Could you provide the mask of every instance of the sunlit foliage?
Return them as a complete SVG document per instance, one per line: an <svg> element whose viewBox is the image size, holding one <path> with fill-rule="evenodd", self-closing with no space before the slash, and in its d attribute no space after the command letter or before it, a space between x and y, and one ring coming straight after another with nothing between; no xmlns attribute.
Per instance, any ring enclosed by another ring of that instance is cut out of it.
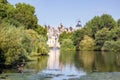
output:
<svg viewBox="0 0 120 80"><path fill-rule="evenodd" d="M88 35L89 36L95 40L95 50L101 50L102 47L105 41L110 41L112 40L117 41L119 38L119 26L118 28L119 24L119 19L117 22L113 19L111 15L107 14L102 14L104 15L98 16L93 17L90 21L88 21L84 27L84 28L81 29L74 32L73 39L73 41L75 45L77 50L81 49L78 47L80 47L79 43L80 43L84 36L84 35Z"/></svg>
<svg viewBox="0 0 120 80"><path fill-rule="evenodd" d="M84 51L83 50L85 51L88 50L94 50L94 45L95 47L94 40L92 38L86 35L85 35L83 39L80 43L80 50Z"/></svg>
<svg viewBox="0 0 120 80"><path fill-rule="evenodd" d="M32 6L28 4L23 3L19 3L14 6L7 2L7 0L0 0L0 61L2 64L9 65L17 64L15 63L25 60L33 59L32 58L31 56L33 52L34 53L37 55L42 54L47 54L49 49L48 48L46 43L47 39L47 32L46 28L41 27L43 26L38 25L37 20L38 22L36 15L34 14L35 12L35 8ZM40 46L41 45L43 46Z"/></svg>
<svg viewBox="0 0 120 80"><path fill-rule="evenodd" d="M64 39L61 44L61 50L75 50L75 45L74 47L73 43L71 39Z"/></svg>
<svg viewBox="0 0 120 80"><path fill-rule="evenodd" d="M16 27L8 25L9 26L5 26L8 24L4 25L0 25L0 50L2 51L0 51L3 56L4 56L5 60L5 64L12 64L21 59L21 58L25 59L26 55L26 51L22 46L22 41L24 37L21 35L24 33L22 29L21 28L17 29Z"/></svg>
<svg viewBox="0 0 120 80"><path fill-rule="evenodd" d="M103 46L102 49L104 51L116 51L114 52L120 51L120 40L116 41L106 41Z"/></svg>

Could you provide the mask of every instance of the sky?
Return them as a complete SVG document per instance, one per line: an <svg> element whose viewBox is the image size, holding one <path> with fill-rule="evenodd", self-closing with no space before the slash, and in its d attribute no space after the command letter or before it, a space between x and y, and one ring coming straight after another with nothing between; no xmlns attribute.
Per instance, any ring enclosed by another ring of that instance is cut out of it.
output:
<svg viewBox="0 0 120 80"><path fill-rule="evenodd" d="M9 0L7 1L13 5L17 4L18 3L23 3L23 2L27 4L29 4L35 7L35 15L37 16L38 20L38 24L43 25L50 25L54 27L58 27L61 22L65 27L75 27L77 23L78 19L79 20L81 21L81 25L83 26L90 20L95 16L101 16L103 14L109 14L117 21L120 17L120 0Z"/></svg>

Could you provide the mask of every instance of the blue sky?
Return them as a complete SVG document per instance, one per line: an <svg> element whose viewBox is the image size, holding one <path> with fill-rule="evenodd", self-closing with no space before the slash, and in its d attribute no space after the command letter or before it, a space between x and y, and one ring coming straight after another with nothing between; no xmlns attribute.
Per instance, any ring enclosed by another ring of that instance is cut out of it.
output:
<svg viewBox="0 0 120 80"><path fill-rule="evenodd" d="M103 14L108 14L112 15L112 17L116 20L118 20L120 17L120 0L8 0L8 2L14 5L15 4L20 2L23 3L23 2L31 5L35 7L36 12L34 13L36 14L38 19L38 23L41 25L50 25L56 27L61 23L65 26L68 27L70 26L75 27L76 24L78 20L80 20L82 25L83 26L84 26L86 22L87 22L95 16L99 16Z"/></svg>

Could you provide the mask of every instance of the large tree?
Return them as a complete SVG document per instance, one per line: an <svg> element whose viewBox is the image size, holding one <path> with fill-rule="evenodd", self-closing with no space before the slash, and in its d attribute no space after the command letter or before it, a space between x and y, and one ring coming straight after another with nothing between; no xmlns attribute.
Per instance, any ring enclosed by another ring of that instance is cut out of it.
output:
<svg viewBox="0 0 120 80"><path fill-rule="evenodd" d="M9 2L6 0L0 0L0 4L1 3L7 4Z"/></svg>
<svg viewBox="0 0 120 80"><path fill-rule="evenodd" d="M115 26L116 28L116 23L114 19L113 19L111 15L105 14L104 13L101 17L101 28L104 28L105 27L109 29L110 30L114 28Z"/></svg>
<svg viewBox="0 0 120 80"><path fill-rule="evenodd" d="M6 24L2 24L4 25L0 25L0 54L1 52L0 57L2 56L4 57L0 58L1 61L1 59L4 60L4 64L10 65L11 64L15 64L18 60L23 59L25 59L26 55L26 50L23 48L22 43L21 43L24 37L23 38L23 33L24 33L22 29L19 28L19 29L13 26L8 25Z"/></svg>
<svg viewBox="0 0 120 80"><path fill-rule="evenodd" d="M101 24L100 26L101 22L101 18L99 16L95 16L94 18L87 23L86 23L85 27L87 31L87 34L93 38L95 38L95 33L99 30L101 29Z"/></svg>
<svg viewBox="0 0 120 80"><path fill-rule="evenodd" d="M23 3L19 3L15 5L16 7L15 11L14 18L15 19L24 25L26 29L35 29L37 26L37 20L38 22L36 15L34 15L35 11L35 8L32 6L28 4Z"/></svg>
<svg viewBox="0 0 120 80"><path fill-rule="evenodd" d="M104 28L100 30L95 34L95 50L101 50L102 46L103 46L104 42L108 40L108 37L107 36L109 32L107 28Z"/></svg>
<svg viewBox="0 0 120 80"><path fill-rule="evenodd" d="M114 40L112 41L116 41L120 39L120 28L118 27L113 29L108 33L108 37L109 41Z"/></svg>
<svg viewBox="0 0 120 80"><path fill-rule="evenodd" d="M103 16L96 16L87 23L86 24L85 26L87 31L88 35L95 39L95 35L97 31L101 30L101 29L106 27L107 28L110 30L116 27L116 23L114 19L113 19L111 15L105 14L101 15Z"/></svg>
<svg viewBox="0 0 120 80"><path fill-rule="evenodd" d="M117 25L120 29L120 19L118 19L117 24Z"/></svg>
<svg viewBox="0 0 120 80"><path fill-rule="evenodd" d="M88 34L87 33L85 28L81 28L83 29L80 29L74 32L73 35L73 42L76 47L76 50L79 50L79 44L82 39L83 39L84 35Z"/></svg>

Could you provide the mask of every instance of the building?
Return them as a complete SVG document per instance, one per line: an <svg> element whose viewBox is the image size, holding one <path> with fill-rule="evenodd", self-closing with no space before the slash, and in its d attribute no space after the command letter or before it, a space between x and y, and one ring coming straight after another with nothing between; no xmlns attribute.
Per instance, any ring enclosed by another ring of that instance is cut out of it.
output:
<svg viewBox="0 0 120 80"><path fill-rule="evenodd" d="M75 30L81 29L82 27L81 23L79 22L81 21L78 21L76 26Z"/></svg>
<svg viewBox="0 0 120 80"><path fill-rule="evenodd" d="M47 33L48 39L47 43L49 47L55 47L60 48L60 44L58 40L59 40L59 35L64 32L69 32L67 33L72 32L74 31L82 28L81 23L80 25L80 21L78 21L78 22L75 29L74 29L71 27L68 28L64 27L61 23L56 29L55 27L47 26L45 24L45 26L47 29Z"/></svg>
<svg viewBox="0 0 120 80"><path fill-rule="evenodd" d="M54 28L50 26L48 27L47 28L47 33L48 39L47 43L49 47L55 47L59 48L60 47L60 43L58 42L59 36L59 31Z"/></svg>

